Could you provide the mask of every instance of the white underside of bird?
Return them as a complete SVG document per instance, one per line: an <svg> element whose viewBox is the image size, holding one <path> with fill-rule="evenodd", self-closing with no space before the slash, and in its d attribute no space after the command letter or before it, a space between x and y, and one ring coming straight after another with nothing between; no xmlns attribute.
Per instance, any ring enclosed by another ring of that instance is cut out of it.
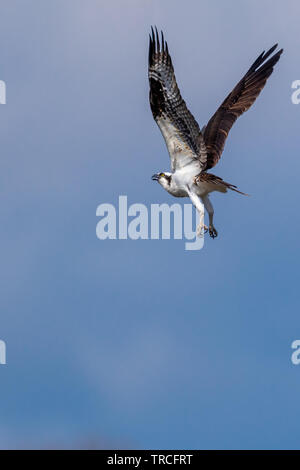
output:
<svg viewBox="0 0 300 470"><path fill-rule="evenodd" d="M209 193L215 191L225 192L228 190L223 187L216 187L216 185L206 182L196 182L195 179L199 173L199 166L198 162L192 162L177 170L173 173L169 172L163 172L152 176L152 179L157 180L164 189L170 194L175 197L189 197L194 206L198 212L199 216L199 222L197 228L197 235L202 238L208 229L210 234L213 237L217 236L217 232L213 224L213 218L214 212L213 207L209 198ZM204 223L204 221L205 209L209 216L209 228Z"/></svg>

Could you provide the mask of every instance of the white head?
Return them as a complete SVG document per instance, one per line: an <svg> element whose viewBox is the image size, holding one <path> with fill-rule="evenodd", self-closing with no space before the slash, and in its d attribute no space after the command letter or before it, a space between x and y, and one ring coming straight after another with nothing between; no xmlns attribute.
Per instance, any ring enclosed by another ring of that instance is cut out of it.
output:
<svg viewBox="0 0 300 470"><path fill-rule="evenodd" d="M157 181L158 181L161 186L168 191L170 188L171 183L172 179L172 173L166 172L162 172L160 173L155 174L152 176L152 180Z"/></svg>

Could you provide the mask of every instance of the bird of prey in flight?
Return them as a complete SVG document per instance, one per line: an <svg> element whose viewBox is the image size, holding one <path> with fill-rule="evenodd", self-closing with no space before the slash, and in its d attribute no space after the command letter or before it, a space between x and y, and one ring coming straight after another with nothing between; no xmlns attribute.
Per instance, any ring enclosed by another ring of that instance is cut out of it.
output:
<svg viewBox="0 0 300 470"><path fill-rule="evenodd" d="M197 233L200 237L208 230L211 237L215 238L218 233L214 226L213 219L214 210L209 197L209 193L216 191L224 193L229 189L245 195L235 185L225 182L222 178L206 172L217 164L223 151L226 139L231 128L237 118L251 107L265 85L282 53L282 49L273 54L276 48L277 44L267 51L262 52L254 62L246 73L229 94L206 125L201 129L181 96L176 80L173 66L167 43L162 32L160 37L157 30L152 29L149 47L149 68L148 72L150 87L150 104L153 116L160 129L165 140L170 157L172 172L161 172L153 175L152 179L158 181L162 187L175 197L189 197L199 213L199 224L197 228ZM209 213L209 228L204 223L204 208Z"/></svg>

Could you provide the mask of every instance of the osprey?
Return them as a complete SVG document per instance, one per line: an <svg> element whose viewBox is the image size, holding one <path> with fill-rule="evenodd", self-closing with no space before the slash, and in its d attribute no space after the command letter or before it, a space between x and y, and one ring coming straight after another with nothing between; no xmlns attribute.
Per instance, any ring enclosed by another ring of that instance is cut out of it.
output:
<svg viewBox="0 0 300 470"><path fill-rule="evenodd" d="M161 31L161 44L158 32L151 29L149 52L149 68L148 72L150 87L150 104L153 116L160 129L165 140L170 157L172 172L161 172L153 175L152 179L158 181L162 187L175 197L189 197L199 213L199 224L197 228L197 234L201 236L208 230L211 237L215 238L218 234L213 223L214 210L208 195L215 190L226 194L228 189L245 195L235 185L225 182L222 178L206 172L217 164L223 151L226 139L231 128L238 117L249 109L259 95L279 58L283 51L282 49L272 55L276 48L277 44L267 51L263 51L251 66L247 72L225 99L206 126L201 129L182 98L177 84L171 59L163 33ZM205 208L209 216L209 228L204 223L204 212Z"/></svg>

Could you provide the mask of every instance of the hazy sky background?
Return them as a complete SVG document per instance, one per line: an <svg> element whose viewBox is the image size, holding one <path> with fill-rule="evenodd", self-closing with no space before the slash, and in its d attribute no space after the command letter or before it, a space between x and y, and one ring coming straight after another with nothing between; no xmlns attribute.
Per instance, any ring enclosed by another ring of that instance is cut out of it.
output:
<svg viewBox="0 0 300 470"><path fill-rule="evenodd" d="M299 130L300 106L291 104L292 82L300 78L299 1L177 0L26 0L2 0L0 20L0 79L7 83L7 105L0 105L1 129L0 191L1 195L1 307L0 338L7 342L7 366L0 366L0 448L85 447L178 448L299 448L300 368L291 364L291 341L300 338L299 301ZM260 52L277 42L286 50L264 90L251 110L237 121L228 138L223 157L213 172L252 195L249 199L236 194L212 195L218 239L206 239L203 251L185 252L183 241L101 241L96 238L96 207L103 202L117 203L119 194L127 194L129 203L178 203L150 179L152 173L170 168L166 147L149 109L147 73L148 34L151 23L165 31L182 94L202 127Z"/></svg>

